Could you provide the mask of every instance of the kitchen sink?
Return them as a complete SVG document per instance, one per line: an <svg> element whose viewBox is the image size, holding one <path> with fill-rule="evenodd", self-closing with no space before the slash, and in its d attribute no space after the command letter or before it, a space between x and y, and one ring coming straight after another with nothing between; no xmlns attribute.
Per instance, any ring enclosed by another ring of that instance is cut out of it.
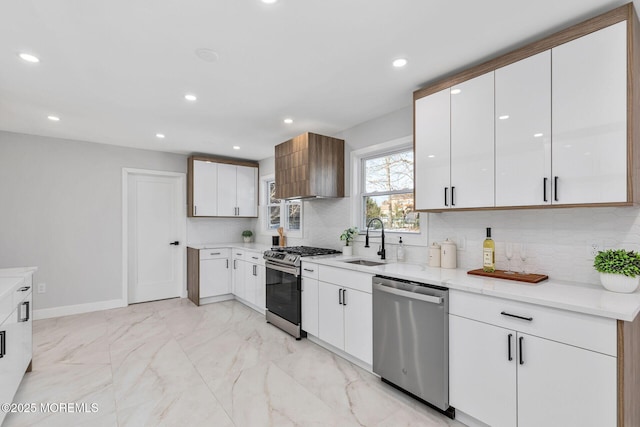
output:
<svg viewBox="0 0 640 427"><path fill-rule="evenodd" d="M383 262L372 261L360 259L355 259L357 260L343 261L346 263L367 266L376 266L381 265L386 263Z"/></svg>

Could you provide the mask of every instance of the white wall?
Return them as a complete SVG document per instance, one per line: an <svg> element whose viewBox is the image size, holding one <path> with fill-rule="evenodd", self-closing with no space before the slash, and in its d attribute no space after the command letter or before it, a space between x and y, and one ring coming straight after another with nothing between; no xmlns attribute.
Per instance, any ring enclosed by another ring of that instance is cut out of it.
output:
<svg viewBox="0 0 640 427"><path fill-rule="evenodd" d="M179 172L186 172L187 164L186 156L160 152L131 149L107 145L4 132L0 132L0 198L2 205L0 212L0 268L31 265L40 267L35 277L35 283L47 283L46 294L34 293L35 310L116 300L121 298L122 258L121 230L122 224L122 167ZM194 219L187 221L188 240L192 243L209 242L239 241L241 230L252 227L249 219Z"/></svg>

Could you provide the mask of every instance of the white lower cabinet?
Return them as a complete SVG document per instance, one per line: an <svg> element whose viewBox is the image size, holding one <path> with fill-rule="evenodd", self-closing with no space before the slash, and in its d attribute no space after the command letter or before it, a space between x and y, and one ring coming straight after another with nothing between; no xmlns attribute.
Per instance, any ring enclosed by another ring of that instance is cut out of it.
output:
<svg viewBox="0 0 640 427"><path fill-rule="evenodd" d="M372 364L372 304L371 285L372 275L358 272L330 267L320 266L318 286L318 338L368 364ZM337 283L328 283L327 279Z"/></svg>
<svg viewBox="0 0 640 427"><path fill-rule="evenodd" d="M220 258L200 259L200 298L224 295L231 293L231 283L229 259L228 254Z"/></svg>
<svg viewBox="0 0 640 427"><path fill-rule="evenodd" d="M617 423L617 357L607 354L545 338L551 334L562 334L567 323L558 320L550 309L539 309L533 306L480 296L464 296L463 304L456 303L455 292L451 295L449 337L450 404L456 409L493 427L530 427L551 426L574 427L615 427ZM584 328L591 331L593 342L584 341L587 348L598 348L604 344L599 336L602 325L599 319L586 317ZM501 303L496 324L485 323L492 314L488 314L480 321L460 316L465 310L469 312L495 309ZM615 321L612 321L611 333L615 335ZM566 312L559 311L558 316L567 316ZM555 318L555 326L548 323ZM510 317L514 313L522 317ZM485 306L483 299L490 300Z"/></svg>
<svg viewBox="0 0 640 427"><path fill-rule="evenodd" d="M246 275L245 271L247 267L247 263L244 260L244 252L233 249L232 262L233 266L232 271L232 284L233 294L238 297L242 299L246 299L246 292L245 287Z"/></svg>
<svg viewBox="0 0 640 427"><path fill-rule="evenodd" d="M309 334L317 337L319 334L319 282L317 278L305 277L304 272L301 281L301 317L302 329Z"/></svg>
<svg viewBox="0 0 640 427"><path fill-rule="evenodd" d="M248 303L251 307L260 311L264 312L266 304L265 283L266 270L264 265L264 261L260 252L253 252L248 250L232 249L232 274L233 294L243 302Z"/></svg>
<svg viewBox="0 0 640 427"><path fill-rule="evenodd" d="M30 288L26 290L17 290L18 301L11 313L0 326L0 377L2 381L0 388L0 403L11 403L25 373L32 359L32 293ZM0 425L7 413L0 410ZM14 303L15 295L7 295Z"/></svg>

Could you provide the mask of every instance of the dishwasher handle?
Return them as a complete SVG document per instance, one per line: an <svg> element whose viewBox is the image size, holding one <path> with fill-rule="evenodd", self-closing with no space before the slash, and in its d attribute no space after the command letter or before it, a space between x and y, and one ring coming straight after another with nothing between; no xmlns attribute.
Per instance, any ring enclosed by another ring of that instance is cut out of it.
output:
<svg viewBox="0 0 640 427"><path fill-rule="evenodd" d="M390 287L378 282L374 282L373 285L374 290L389 293L395 295L430 303L439 304L443 303L443 298L441 297L406 291Z"/></svg>

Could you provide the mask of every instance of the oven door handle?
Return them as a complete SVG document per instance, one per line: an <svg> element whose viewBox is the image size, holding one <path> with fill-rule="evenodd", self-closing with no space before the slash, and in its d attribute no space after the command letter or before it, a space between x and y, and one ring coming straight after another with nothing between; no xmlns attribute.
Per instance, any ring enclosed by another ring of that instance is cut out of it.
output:
<svg viewBox="0 0 640 427"><path fill-rule="evenodd" d="M298 278L299 274L299 270L295 267L288 267L268 262L266 263L265 264L266 268L286 273L291 274Z"/></svg>

